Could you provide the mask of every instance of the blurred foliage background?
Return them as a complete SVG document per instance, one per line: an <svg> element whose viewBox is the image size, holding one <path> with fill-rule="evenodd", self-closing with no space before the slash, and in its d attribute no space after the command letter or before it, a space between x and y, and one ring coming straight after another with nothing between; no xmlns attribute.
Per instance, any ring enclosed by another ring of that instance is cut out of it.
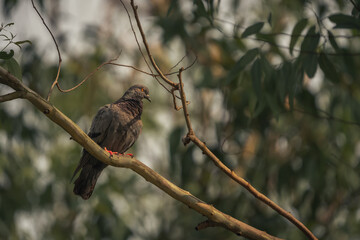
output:
<svg viewBox="0 0 360 240"><path fill-rule="evenodd" d="M184 73L184 82L195 132L225 164L286 210L290 211L321 239L360 239L360 233L360 136L360 46L359 1L320 0L314 1L273 0L269 1L199 1L152 0L145 4L138 0L139 11L152 52L164 72L169 72L189 65L197 58L196 64ZM72 194L70 179L80 157L81 149L63 130L51 122L23 99L0 104L0 239L239 239L234 234L220 228L208 229L196 233L194 227L205 218L169 197L128 169L107 168L101 176L91 199L86 202ZM273 235L287 239L304 239L303 234L294 226L252 196L217 169L194 145L183 146L181 140L186 131L183 115L173 109L171 96L152 78L128 68L106 66L75 91L65 94L54 91L51 102L88 132L92 118L100 106L116 100L130 85L141 82L149 86L152 104L146 103L143 115L144 129L140 138L131 150L137 157L176 184L224 212ZM35 1L58 41L63 59L60 81L62 88L72 87L103 62L121 53L118 62L147 69L135 43L126 14L119 1ZM0 17L2 23L16 23L0 33L17 35L16 40L30 40L33 44L23 44L21 49L11 43L5 50L6 40L1 39L1 50L9 54L11 49L15 51L14 57L21 67L23 82L44 97L56 75L57 57L53 42L32 7L30 1L4 0L1 4L2 11ZM6 94L9 89L0 84L0 94ZM5 55L0 62L4 66L8 61Z"/></svg>

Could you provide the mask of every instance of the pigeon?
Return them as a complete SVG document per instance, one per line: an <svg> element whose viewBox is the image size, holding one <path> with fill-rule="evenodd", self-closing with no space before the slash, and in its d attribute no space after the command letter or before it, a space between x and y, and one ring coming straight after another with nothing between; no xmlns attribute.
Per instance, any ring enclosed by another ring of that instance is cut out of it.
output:
<svg viewBox="0 0 360 240"><path fill-rule="evenodd" d="M135 142L141 133L142 125L141 116L143 108L143 103L142 101L144 98L151 102L149 95L149 89L142 85L134 85L128 89L120 99L111 104L108 104L100 108L93 120L88 136L100 146L110 153L110 157L114 154L124 154ZM89 199L92 194L98 178L103 169L108 166L94 157L84 149L83 149L80 161L74 172L72 180L81 169L79 176L76 180L75 179L73 193L80 196L85 200Z"/></svg>

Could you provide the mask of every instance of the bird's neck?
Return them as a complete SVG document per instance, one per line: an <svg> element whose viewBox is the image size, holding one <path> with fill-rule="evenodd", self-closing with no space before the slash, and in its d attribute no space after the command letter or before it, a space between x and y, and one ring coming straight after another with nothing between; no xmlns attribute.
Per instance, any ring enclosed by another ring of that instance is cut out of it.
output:
<svg viewBox="0 0 360 240"><path fill-rule="evenodd" d="M141 100L131 99L120 99L114 103L124 110L128 111L130 113L135 116L141 116L143 108L143 103Z"/></svg>

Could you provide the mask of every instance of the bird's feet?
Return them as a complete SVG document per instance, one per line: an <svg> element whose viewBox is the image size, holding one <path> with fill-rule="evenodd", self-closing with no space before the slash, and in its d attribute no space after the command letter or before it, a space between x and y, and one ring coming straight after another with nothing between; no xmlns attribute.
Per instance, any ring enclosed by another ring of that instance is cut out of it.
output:
<svg viewBox="0 0 360 240"><path fill-rule="evenodd" d="M110 155L111 158L113 155L124 155L124 154L118 152L114 152L110 150L109 150L105 147L104 146L104 150L108 152ZM125 155L127 156L128 156L132 158L133 158L133 154L129 153Z"/></svg>
<svg viewBox="0 0 360 240"><path fill-rule="evenodd" d="M116 155L120 154L118 152L114 152L110 150L109 150L105 147L104 146L104 150L107 151L110 155L111 158L114 154Z"/></svg>

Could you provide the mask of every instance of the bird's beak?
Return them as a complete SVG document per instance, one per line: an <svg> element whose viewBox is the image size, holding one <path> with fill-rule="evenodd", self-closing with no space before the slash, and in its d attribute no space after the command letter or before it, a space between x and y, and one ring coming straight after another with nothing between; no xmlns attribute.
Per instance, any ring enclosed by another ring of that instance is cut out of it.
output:
<svg viewBox="0 0 360 240"><path fill-rule="evenodd" d="M151 99L149 95L145 95L144 98L148 100L150 103L151 101Z"/></svg>

